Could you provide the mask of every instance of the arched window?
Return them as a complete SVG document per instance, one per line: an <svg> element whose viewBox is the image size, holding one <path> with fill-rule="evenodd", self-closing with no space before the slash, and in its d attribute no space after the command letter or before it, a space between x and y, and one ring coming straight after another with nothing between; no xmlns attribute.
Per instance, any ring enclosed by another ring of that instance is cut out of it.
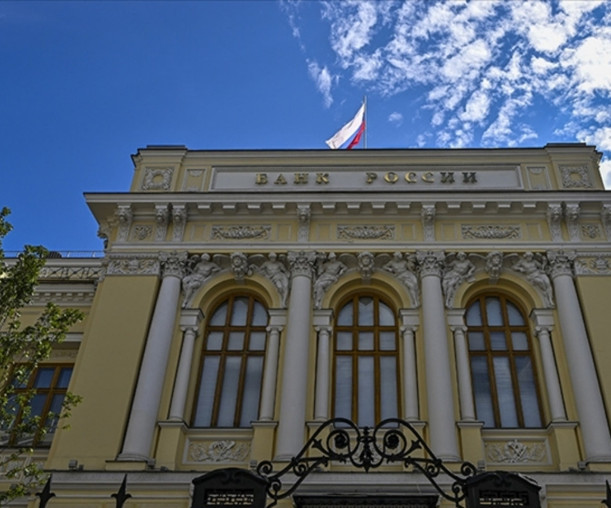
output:
<svg viewBox="0 0 611 508"><path fill-rule="evenodd" d="M503 294L484 294L477 297L469 306L466 313L472 378L477 417L487 428L510 428L541 427L542 419L529 329L522 309Z"/></svg>
<svg viewBox="0 0 611 508"><path fill-rule="evenodd" d="M390 306L380 297L374 294L359 294L351 297L340 307L334 330L334 392L333 397L334 417L346 417L361 426L371 426L386 418L398 417L398 366L397 329L395 315Z"/></svg>
<svg viewBox="0 0 611 508"><path fill-rule="evenodd" d="M266 340L267 310L254 296L232 295L218 305L212 313L205 330L200 380L193 423L194 427L247 427L258 418L258 414Z"/></svg>

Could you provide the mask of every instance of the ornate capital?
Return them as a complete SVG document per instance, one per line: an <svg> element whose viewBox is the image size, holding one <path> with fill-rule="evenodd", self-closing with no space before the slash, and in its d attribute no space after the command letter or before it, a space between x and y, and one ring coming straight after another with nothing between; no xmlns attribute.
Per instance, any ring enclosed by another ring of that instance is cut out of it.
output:
<svg viewBox="0 0 611 508"><path fill-rule="evenodd" d="M292 277L301 276L307 277L311 279L313 275L314 264L316 259L316 254L311 251L290 251L287 256L290 267Z"/></svg>
<svg viewBox="0 0 611 508"><path fill-rule="evenodd" d="M184 274L187 257L187 252L181 252L179 253L175 252L161 252L159 256L161 267L162 277L166 277L170 276L182 278Z"/></svg>
<svg viewBox="0 0 611 508"><path fill-rule="evenodd" d="M567 275L573 278L574 270L574 264L576 257L576 253L572 251L557 250L559 251L547 251L547 258L550 265L552 278L563 275Z"/></svg>
<svg viewBox="0 0 611 508"><path fill-rule="evenodd" d="M444 253L440 251L416 251L416 257L420 270L420 277L433 276L441 277L442 273L443 264L445 257Z"/></svg>

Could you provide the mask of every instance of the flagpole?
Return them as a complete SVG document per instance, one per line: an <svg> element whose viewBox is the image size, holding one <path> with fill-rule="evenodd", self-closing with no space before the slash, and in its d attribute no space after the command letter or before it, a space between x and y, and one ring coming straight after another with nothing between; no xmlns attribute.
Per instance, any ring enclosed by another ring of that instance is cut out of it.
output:
<svg viewBox="0 0 611 508"><path fill-rule="evenodd" d="M368 124L368 117L367 98L365 94L363 97L363 102L365 105L365 130L364 149L367 149L367 138L368 134L367 133L369 125Z"/></svg>

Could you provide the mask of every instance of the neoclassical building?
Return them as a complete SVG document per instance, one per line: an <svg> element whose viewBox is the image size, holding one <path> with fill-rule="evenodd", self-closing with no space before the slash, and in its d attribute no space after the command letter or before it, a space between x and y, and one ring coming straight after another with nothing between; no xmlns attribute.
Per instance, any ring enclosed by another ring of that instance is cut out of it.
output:
<svg viewBox="0 0 611 508"><path fill-rule="evenodd" d="M85 310L86 320L48 360L49 385L34 385L41 393L60 394L67 389L84 397L70 419L70 429L59 429L34 454L52 474L53 507L115 507L112 497L127 473L128 506L190 508L193 478L226 466L253 470L263 460L282 468L330 418L344 418L368 428L389 417L408 422L451 471L467 460L480 471L508 471L526 475L539 486L541 507L600 507L611 472L611 375L607 364L611 354L609 299L611 292L611 197L604 189L598 169L600 153L585 144L549 144L541 148L396 150L202 151L179 146L149 146L133 155L134 175L129 192L85 194L106 246L100 259L55 258L48 261L31 310L49 300ZM282 506L376 505L451 506L420 472L391 462L368 472L336 461L314 471ZM20 502L22 506L39 506L34 498Z"/></svg>

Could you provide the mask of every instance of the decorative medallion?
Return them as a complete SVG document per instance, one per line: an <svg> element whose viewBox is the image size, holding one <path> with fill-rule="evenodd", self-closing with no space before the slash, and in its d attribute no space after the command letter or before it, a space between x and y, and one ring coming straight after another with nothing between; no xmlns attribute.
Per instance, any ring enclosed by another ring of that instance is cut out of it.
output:
<svg viewBox="0 0 611 508"><path fill-rule="evenodd" d="M521 442L515 439L504 442L487 442L485 445L487 462L494 464L545 464L549 462L548 452L545 440L529 441L525 443Z"/></svg>
<svg viewBox="0 0 611 508"><path fill-rule="evenodd" d="M220 440L218 441L213 441L191 442L188 447L187 454L187 461L201 463L224 463L245 462L248 458L250 454L250 444L247 442L239 442L232 440Z"/></svg>
<svg viewBox="0 0 611 508"><path fill-rule="evenodd" d="M562 183L564 188L592 188L592 183L587 168L584 166L560 166L560 170L562 178Z"/></svg>
<svg viewBox="0 0 611 508"><path fill-rule="evenodd" d="M146 168L141 190L170 190L170 186L173 173L173 168Z"/></svg>
<svg viewBox="0 0 611 508"><path fill-rule="evenodd" d="M133 235L137 241L143 241L150 237L152 234L152 226L148 225L138 225L134 227L134 231Z"/></svg>

